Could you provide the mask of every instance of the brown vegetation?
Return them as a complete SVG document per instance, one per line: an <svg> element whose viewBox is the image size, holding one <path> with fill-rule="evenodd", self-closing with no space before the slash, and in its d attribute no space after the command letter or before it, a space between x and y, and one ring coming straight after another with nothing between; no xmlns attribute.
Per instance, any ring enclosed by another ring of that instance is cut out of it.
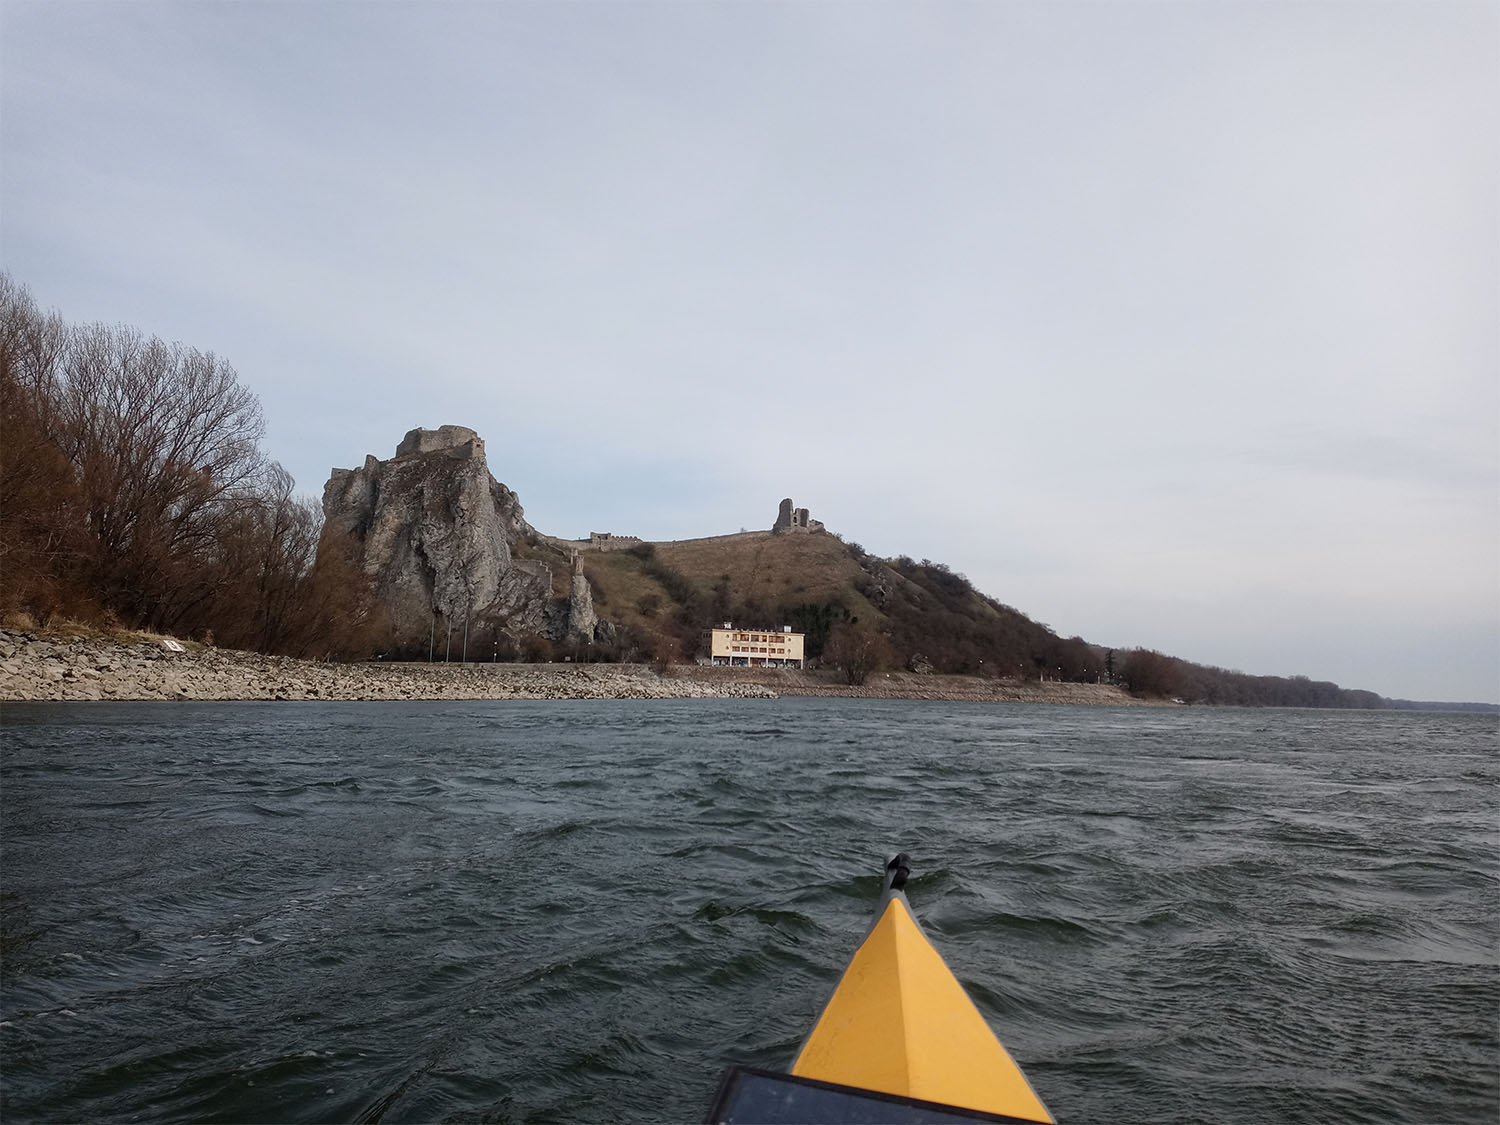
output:
<svg viewBox="0 0 1500 1125"><path fill-rule="evenodd" d="M830 632L823 655L823 662L839 669L846 683L853 686L863 685L872 673L892 665L892 649L886 638L868 627L852 622L839 622Z"/></svg>
<svg viewBox="0 0 1500 1125"><path fill-rule="evenodd" d="M56 313L42 313L24 288L0 274L0 574L0 613L24 613L43 622L62 616L214 640L220 644L269 652L322 656L363 653L380 617L360 577L335 550L316 557L322 513L315 501L294 496L292 479L258 447L264 428L258 402L222 358L119 326L66 324Z"/></svg>
<svg viewBox="0 0 1500 1125"><path fill-rule="evenodd" d="M1341 688L1333 682L1311 680L1304 676L1283 677L1250 675L1243 672L1195 664L1151 650L1133 650L1126 654L1121 667L1120 682L1134 695L1145 698L1172 699L1192 704L1329 708L1384 708L1388 702L1373 692Z"/></svg>

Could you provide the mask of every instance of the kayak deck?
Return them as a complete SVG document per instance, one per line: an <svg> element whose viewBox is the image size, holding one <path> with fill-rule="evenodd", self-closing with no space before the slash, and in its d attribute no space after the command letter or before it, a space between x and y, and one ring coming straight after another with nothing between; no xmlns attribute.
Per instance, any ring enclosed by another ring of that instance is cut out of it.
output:
<svg viewBox="0 0 1500 1125"><path fill-rule="evenodd" d="M1017 1066L915 921L902 893L889 894L882 913L856 954L793 1065L791 1074L917 1099L1044 1122L1053 1120Z"/></svg>
<svg viewBox="0 0 1500 1125"><path fill-rule="evenodd" d="M1001 1122L1013 1125L1033 1125L1030 1119L989 1113L849 1087L748 1067L731 1067L723 1077L706 1121L726 1125L915 1125L971 1125L975 1122Z"/></svg>
<svg viewBox="0 0 1500 1125"><path fill-rule="evenodd" d="M794 1061L789 1076L737 1067L726 1075L709 1117L711 1121L806 1121L923 1122L992 1120L1052 1123L1053 1118L917 923L903 890L910 864L903 853L887 864L885 886L874 921Z"/></svg>

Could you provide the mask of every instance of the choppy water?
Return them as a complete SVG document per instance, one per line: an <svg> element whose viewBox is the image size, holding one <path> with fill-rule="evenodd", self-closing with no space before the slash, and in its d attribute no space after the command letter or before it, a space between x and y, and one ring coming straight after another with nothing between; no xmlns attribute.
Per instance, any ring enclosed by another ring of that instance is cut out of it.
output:
<svg viewBox="0 0 1500 1125"><path fill-rule="evenodd" d="M726 1062L784 1068L864 930L888 852L910 850L917 872L908 893L937 945L1060 1120L1391 1122L1495 1121L1500 1112L1500 747L1494 716L1215 710L1132 710L817 700L551 703L6 705L3 718L0 956L0 1114L7 1120L649 1121L699 1119Z"/></svg>

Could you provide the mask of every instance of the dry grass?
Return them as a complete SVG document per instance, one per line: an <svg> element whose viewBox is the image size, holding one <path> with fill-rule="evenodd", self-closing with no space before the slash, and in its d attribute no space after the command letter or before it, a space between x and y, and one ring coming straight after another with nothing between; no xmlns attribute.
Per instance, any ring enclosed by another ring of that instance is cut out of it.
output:
<svg viewBox="0 0 1500 1125"><path fill-rule="evenodd" d="M729 576L733 601L755 599L771 607L809 603L841 601L860 619L875 621L882 615L854 589L861 570L844 543L828 533L789 533L751 532L738 535L656 544L658 558L709 592L724 574Z"/></svg>
<svg viewBox="0 0 1500 1125"><path fill-rule="evenodd" d="M602 617L649 632L657 630L663 618L670 614L673 604L661 584L643 573L641 560L624 552L591 552L582 552L585 573L600 596L596 598L596 609ZM638 608L643 599L652 596L658 600L660 607L654 615L643 614Z"/></svg>
<svg viewBox="0 0 1500 1125"><path fill-rule="evenodd" d="M841 602L860 618L877 622L881 614L854 589L860 569L842 542L828 534L796 534L774 535L769 532L750 532L724 536L652 544L657 561L685 577L708 600L723 576L729 577L731 604L754 600L772 608L808 603ZM628 551L583 551L584 570L597 592L596 607L602 617L649 632L659 632L676 607L662 584L647 574L642 560ZM642 612L641 606L654 598L658 604L654 613Z"/></svg>
<svg viewBox="0 0 1500 1125"><path fill-rule="evenodd" d="M173 640L191 651L201 650L206 646L199 642L145 630L130 629L105 622L89 622L63 617L52 617L42 624L38 624L28 613L7 613L0 625L9 630L29 633L48 640L76 640L122 644L149 644L158 645L164 640Z"/></svg>

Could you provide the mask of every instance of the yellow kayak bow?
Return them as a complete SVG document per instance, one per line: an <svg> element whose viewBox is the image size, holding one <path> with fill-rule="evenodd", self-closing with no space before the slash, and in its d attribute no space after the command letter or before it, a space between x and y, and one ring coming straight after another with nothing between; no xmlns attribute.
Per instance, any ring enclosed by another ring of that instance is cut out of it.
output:
<svg viewBox="0 0 1500 1125"><path fill-rule="evenodd" d="M874 921L792 1065L791 1078L760 1071L733 1070L725 1076L709 1120L727 1122L832 1121L893 1122L1000 1120L1052 1123L1052 1117L917 923L904 892L910 862L904 852L890 861Z"/></svg>

